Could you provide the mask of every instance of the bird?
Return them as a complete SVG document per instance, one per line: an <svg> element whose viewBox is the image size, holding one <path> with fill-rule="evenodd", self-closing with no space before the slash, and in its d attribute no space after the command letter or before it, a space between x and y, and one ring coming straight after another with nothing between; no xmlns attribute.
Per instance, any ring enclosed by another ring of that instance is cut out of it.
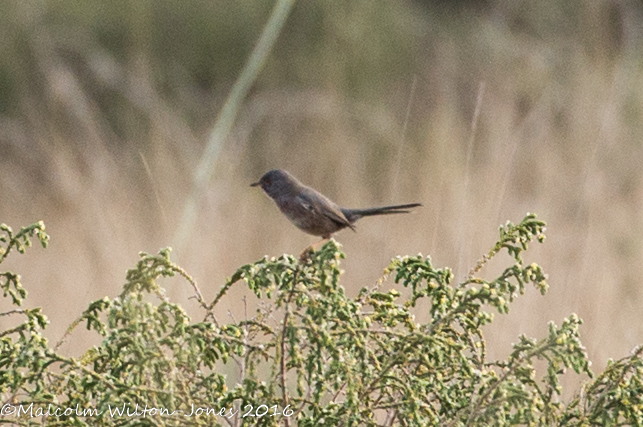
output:
<svg viewBox="0 0 643 427"><path fill-rule="evenodd" d="M267 172L256 182L251 184L251 187L259 186L269 197L273 199L283 214L297 227L306 233L316 236L322 237L322 241L330 239L333 234L346 228L356 231L354 225L357 220L369 216L405 213L411 212L407 209L423 206L419 203L415 203L360 209L343 208L316 190L303 184L289 172L279 169L274 169Z"/></svg>

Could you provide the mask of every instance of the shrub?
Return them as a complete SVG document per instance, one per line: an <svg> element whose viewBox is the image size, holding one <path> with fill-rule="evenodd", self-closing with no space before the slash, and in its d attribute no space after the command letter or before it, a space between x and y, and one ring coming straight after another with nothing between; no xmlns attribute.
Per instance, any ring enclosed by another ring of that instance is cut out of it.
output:
<svg viewBox="0 0 643 427"><path fill-rule="evenodd" d="M546 275L537 264L524 265L521 255L533 240L544 241L544 223L529 214L520 223L501 226L499 240L462 283L454 284L450 269L433 267L430 259L419 256L394 258L376 287L362 289L355 298L348 297L340 284L342 251L332 239L305 261L288 255L265 259L238 268L210 303L204 299L195 280L170 260L168 248L156 255L142 254L137 266L129 271L121 296L93 301L65 336L81 323L104 338L100 345L87 350L79 360L58 353L61 342L51 348L41 332L48 322L40 309L18 309L26 295L17 274L0 272L0 286L15 308L0 315L25 317L18 326L0 332L0 395L3 406L0 422L21 425L205 425L370 426L391 425L418 426L643 424L641 347L629 357L609 364L605 371L594 378L578 334L581 321L574 313L559 326L550 322L548 335L541 340L520 336L507 360L488 360L481 328L494 320L490 308L506 314L512 301L531 283L545 295L547 288ZM216 318L215 310L231 287L245 285L260 299L257 312L243 320L225 324ZM160 276L182 276L193 289L204 320L194 322L180 306L168 300L158 282ZM48 239L41 222L15 233L5 224L0 228L0 263L13 249L23 252L34 236L46 247ZM591 378L570 402L562 402L560 376L568 367ZM513 262L496 279L488 281L478 276L488 260L506 248ZM381 290L387 276L408 289L411 294L404 299L397 289ZM428 323L416 322L414 312L429 311ZM543 359L547 370L538 376L533 362Z"/></svg>

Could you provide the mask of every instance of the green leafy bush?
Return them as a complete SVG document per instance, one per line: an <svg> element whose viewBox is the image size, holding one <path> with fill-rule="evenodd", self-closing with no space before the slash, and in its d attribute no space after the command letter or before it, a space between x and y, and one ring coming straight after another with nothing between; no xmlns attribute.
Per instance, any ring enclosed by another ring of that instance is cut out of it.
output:
<svg viewBox="0 0 643 427"><path fill-rule="evenodd" d="M449 268L435 268L428 257L396 257L386 269L384 278L372 289L363 288L355 298L348 297L340 283L340 260L345 256L333 240L303 261L287 255L241 266L210 303L205 301L196 283L184 270L170 261L168 249L156 255L142 254L137 266L128 272L122 295L94 301L66 333L70 334L79 323L104 337L101 345L88 349L79 360L58 354L59 344L51 348L40 332L48 322L39 309L19 310L26 293L16 274L0 272L3 294L16 308L0 315L26 317L18 326L0 332L0 396L3 405L0 423L23 425L214 425L363 426L397 425L412 426L436 425L459 426L488 425L642 425L643 416L641 347L625 359L612 363L595 379L579 337L580 318L573 314L558 326L551 322L545 339L519 338L507 360L488 360L481 328L494 320L490 308L506 314L510 304L531 283L544 294L547 290L546 276L537 264L524 265L521 255L533 239L543 240L544 223L529 215L520 223L500 227L500 239L463 282L455 285ZM232 286L246 285L261 301L255 314L226 325L215 318L215 309ZM202 310L203 321L193 321L180 306L168 300L156 279L178 275L188 281ZM6 224L1 226L0 262L14 249L23 252L35 235L45 247L48 239L41 222L14 233ZM567 367L591 377L571 401L562 402L560 377ZM513 261L496 279L488 281L478 276L485 263L505 248ZM405 299L397 289L381 290L387 276L411 291ZM414 312L429 311L429 322L416 322ZM547 370L538 375L533 365L536 360L544 360Z"/></svg>

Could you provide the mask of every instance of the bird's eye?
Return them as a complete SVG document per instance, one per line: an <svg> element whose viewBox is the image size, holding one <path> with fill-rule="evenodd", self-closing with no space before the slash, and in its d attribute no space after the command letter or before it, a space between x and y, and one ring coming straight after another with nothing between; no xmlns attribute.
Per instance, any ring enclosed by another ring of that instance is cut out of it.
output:
<svg viewBox="0 0 643 427"><path fill-rule="evenodd" d="M265 178L264 180L264 184L268 186L272 185L271 184L271 179L269 178Z"/></svg>

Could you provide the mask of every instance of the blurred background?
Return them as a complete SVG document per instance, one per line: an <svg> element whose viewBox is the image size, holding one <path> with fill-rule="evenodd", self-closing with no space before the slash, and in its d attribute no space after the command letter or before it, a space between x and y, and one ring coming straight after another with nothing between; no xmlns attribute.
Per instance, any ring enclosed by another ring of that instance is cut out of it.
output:
<svg viewBox="0 0 643 427"><path fill-rule="evenodd" d="M236 268L267 255L296 254L317 239L294 228L260 190L247 186L271 168L282 167L346 207L423 202L413 215L369 218L336 237L347 254L343 284L350 296L375 283L394 255L430 254L436 267L450 266L460 281L498 238L498 226L532 211L548 223L547 241L533 245L525 261L539 263L549 274L550 291L544 298L532 287L486 330L490 357L506 357L520 333L544 338L549 320L559 323L573 311L583 319L582 338L597 371L611 358L621 358L643 340L643 214L643 7L640 1L552 0L491 0L481 1L411 0L390 2L309 0L296 3L276 44L219 152L206 191L197 198L196 221L190 229L188 243L172 255L197 281L209 300ZM19 272L29 293L26 307L41 306L52 322L45 334L56 342L92 300L120 294L126 271L137 263L139 250L152 253L172 245L215 119L268 19L273 3L248 0L14 1L0 2L0 221L17 228L43 219L51 236L51 247L10 257L1 269ZM200 313L186 282L164 281L169 296L196 315ZM62 350L74 356L96 338L77 333ZM236 318L244 315L243 291L229 295L226 306ZM510 262L504 253L482 273L490 279Z"/></svg>

